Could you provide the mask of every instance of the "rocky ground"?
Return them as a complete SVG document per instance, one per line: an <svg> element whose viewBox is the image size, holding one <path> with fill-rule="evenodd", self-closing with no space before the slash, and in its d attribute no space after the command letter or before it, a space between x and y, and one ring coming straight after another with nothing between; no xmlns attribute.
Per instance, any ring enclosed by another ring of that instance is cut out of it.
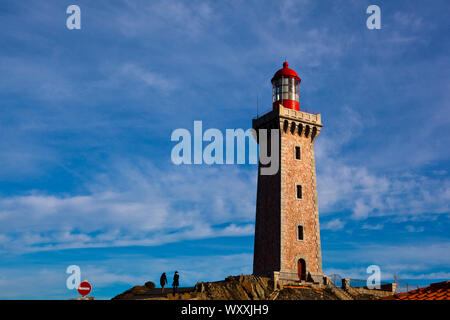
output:
<svg viewBox="0 0 450 320"><path fill-rule="evenodd" d="M333 292L331 289L327 288L320 289L308 288L285 288L279 292L278 296L277 296L276 300L340 300Z"/></svg>
<svg viewBox="0 0 450 320"><path fill-rule="evenodd" d="M148 282L142 286L136 286L120 294L113 298L115 300L125 299L156 300L332 300L377 299L373 296L359 296L351 295L341 289L332 287L325 287L321 288L304 286L286 287L281 290L273 290L273 280L269 278L257 277L250 275L243 275L239 276L230 276L222 281L197 283L195 287L183 288L179 288L178 293L174 295L172 293L172 288L166 288L165 293L161 295L161 288L155 288L154 282Z"/></svg>

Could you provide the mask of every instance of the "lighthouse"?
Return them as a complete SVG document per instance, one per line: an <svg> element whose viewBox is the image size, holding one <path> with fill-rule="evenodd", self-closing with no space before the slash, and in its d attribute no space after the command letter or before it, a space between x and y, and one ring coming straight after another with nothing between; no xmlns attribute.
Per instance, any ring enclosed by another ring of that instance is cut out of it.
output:
<svg viewBox="0 0 450 320"><path fill-rule="evenodd" d="M279 160L280 166L278 172L272 175L261 174L261 168L263 164L259 163L258 174L253 271L253 275L276 277L283 280L319 282L323 280L316 175L314 148L314 143L322 128L321 115L300 111L300 93L299 89L301 80L297 73L289 67L288 62L284 62L282 68L276 72L271 80L273 91L273 101L272 110L254 119L252 125L254 130L266 129L269 133L273 130L279 130Z"/></svg>

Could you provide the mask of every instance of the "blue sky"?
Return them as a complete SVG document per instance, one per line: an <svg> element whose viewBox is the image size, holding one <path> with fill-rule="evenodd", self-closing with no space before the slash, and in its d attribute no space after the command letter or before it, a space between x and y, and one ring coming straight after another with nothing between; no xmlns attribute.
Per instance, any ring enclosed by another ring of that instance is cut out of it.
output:
<svg viewBox="0 0 450 320"><path fill-rule="evenodd" d="M301 108L321 113L325 126L315 143L324 272L360 279L366 277L365 269L371 264L379 264L385 280L394 276L421 285L450 278L449 204L450 196L449 163L450 154L449 39L448 1L160 1L0 1L0 299L67 299L77 295L65 287L67 265L76 264L93 285L96 298L110 298L134 285L158 279L160 272L180 271L182 286L242 273L251 273L257 168L253 165L172 165L170 133L177 128L193 129L193 120L203 120L203 128L249 128L256 113L256 96L262 111L271 108L271 77L286 58L301 78ZM372 3L381 7L382 30L367 30L365 9ZM65 9L71 4L80 5L82 30L67 30Z"/></svg>

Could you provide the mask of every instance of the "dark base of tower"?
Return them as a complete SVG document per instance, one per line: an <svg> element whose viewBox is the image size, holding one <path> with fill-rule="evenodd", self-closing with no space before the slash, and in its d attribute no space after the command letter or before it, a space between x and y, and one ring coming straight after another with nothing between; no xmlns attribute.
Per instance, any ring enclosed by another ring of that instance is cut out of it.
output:
<svg viewBox="0 0 450 320"><path fill-rule="evenodd" d="M255 276L260 277L264 277L273 278L274 272L272 271L260 272L262 271L253 271L252 275Z"/></svg>

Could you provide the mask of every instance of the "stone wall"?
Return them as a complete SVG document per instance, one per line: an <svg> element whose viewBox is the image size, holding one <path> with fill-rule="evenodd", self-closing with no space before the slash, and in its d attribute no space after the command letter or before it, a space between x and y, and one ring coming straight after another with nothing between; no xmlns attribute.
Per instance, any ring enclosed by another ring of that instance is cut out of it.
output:
<svg viewBox="0 0 450 320"><path fill-rule="evenodd" d="M380 297L390 296L394 294L396 292L377 289L371 289L356 287L352 287L346 290L353 295L357 294L359 296L371 296Z"/></svg>
<svg viewBox="0 0 450 320"><path fill-rule="evenodd" d="M342 279L342 289L346 290L349 293L353 296L358 297L365 296L369 296L380 297L389 296L395 293L396 289L396 284L394 283L384 284L380 286L380 289L371 289L364 287L351 287L350 284L350 279Z"/></svg>
<svg viewBox="0 0 450 320"><path fill-rule="evenodd" d="M305 259L307 272L319 273L322 272L321 264L320 241L320 237L317 202L317 191L315 171L314 146L310 136L306 137L304 131L299 135L299 126L302 123L289 122L288 129L281 131L281 162L280 166L281 176L281 271L297 272L297 261L300 259ZM296 188L297 184L302 186L302 199L297 199ZM298 240L297 226L303 226L303 240ZM301 152L301 160L295 159L295 147L299 145ZM280 121L285 121L282 117Z"/></svg>
<svg viewBox="0 0 450 320"><path fill-rule="evenodd" d="M318 211L314 142L321 131L321 116L287 109L281 107L253 120L253 129L280 129L280 169L278 173L272 176L261 176L259 166L258 173L257 202L256 209L254 259L253 274L260 276L272 276L274 271L280 271L290 275L298 280L297 263L300 258L306 262L306 274L311 274L320 278L322 271L320 233ZM296 199L296 185L302 185L302 199ZM301 160L295 159L295 146L301 147ZM303 228L303 240L299 240L297 229L300 224Z"/></svg>

